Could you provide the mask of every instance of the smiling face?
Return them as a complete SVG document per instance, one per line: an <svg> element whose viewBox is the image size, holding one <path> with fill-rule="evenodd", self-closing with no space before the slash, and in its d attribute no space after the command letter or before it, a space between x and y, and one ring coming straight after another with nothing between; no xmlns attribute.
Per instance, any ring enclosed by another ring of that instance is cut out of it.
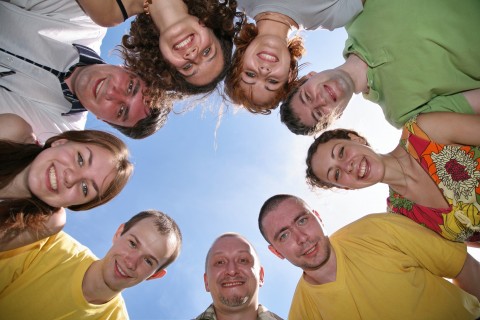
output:
<svg viewBox="0 0 480 320"><path fill-rule="evenodd" d="M339 187L353 189L358 189L367 187L373 185L382 181L385 174L385 167L380 156L369 147L357 140L333 139L325 143L319 144L315 153L313 154L311 163L313 174L319 179L327 182Z"/></svg>
<svg viewBox="0 0 480 320"><path fill-rule="evenodd" d="M139 221L123 234L123 225L118 229L114 237L112 246L106 255L102 260L102 276L105 283L112 291L119 292L126 288L131 287L147 279L155 273L159 267L161 267L174 252L176 247L176 242L175 238L172 234L164 235L160 234L157 227L155 218L146 218Z"/></svg>
<svg viewBox="0 0 480 320"><path fill-rule="evenodd" d="M243 65L240 86L244 92L247 92L252 101L256 105L264 105L275 99L275 98L289 80L291 74L290 69L290 63L291 57L285 39L276 36L266 35L259 35L248 45L243 58Z"/></svg>
<svg viewBox="0 0 480 320"><path fill-rule="evenodd" d="M77 97L85 108L92 113L99 119L110 123L126 127L132 127L140 120L145 118L150 112L149 107L145 104L142 92L146 89L144 82L134 74L121 67L107 64L98 64L78 68L78 72L74 72L71 77L69 86L72 91Z"/></svg>
<svg viewBox="0 0 480 320"><path fill-rule="evenodd" d="M242 237L235 235L227 235L217 239L212 246L207 257L206 272L204 276L205 288L211 294L216 308L236 308L258 304L258 289L263 283L263 268L260 266L258 258L254 250L248 242Z"/></svg>
<svg viewBox="0 0 480 320"><path fill-rule="evenodd" d="M201 24L197 18L193 16L189 16L183 19L164 30L160 30L160 37L159 42L160 50L165 60L175 67L178 72L184 77L186 81L195 86L202 86L210 83L219 76L224 66L224 60L221 45L211 29Z"/></svg>
<svg viewBox="0 0 480 320"><path fill-rule="evenodd" d="M51 147L44 150L34 159L28 170L27 182L30 192L49 205L55 207L66 207L83 204L88 202L103 194L111 184L115 176L114 155L109 151L95 144L73 142L65 139L61 139L52 143Z"/></svg>
<svg viewBox="0 0 480 320"><path fill-rule="evenodd" d="M325 236L316 212L313 212L302 203L293 198L288 198L280 203L279 205L267 213L262 222L263 229L268 240L271 244L269 248L272 252L281 258L285 258L294 265L301 268L306 271L311 270L317 270L328 262L331 254L331 250L330 243L327 236Z"/></svg>
<svg viewBox="0 0 480 320"><path fill-rule="evenodd" d="M304 83L294 95L291 100L291 107L294 114L296 114L302 124L311 127L324 120L333 114L338 115L342 113L346 107L352 96L354 91L354 84L352 79L346 72L336 69L323 71L319 73L312 72L308 74L309 79Z"/></svg>

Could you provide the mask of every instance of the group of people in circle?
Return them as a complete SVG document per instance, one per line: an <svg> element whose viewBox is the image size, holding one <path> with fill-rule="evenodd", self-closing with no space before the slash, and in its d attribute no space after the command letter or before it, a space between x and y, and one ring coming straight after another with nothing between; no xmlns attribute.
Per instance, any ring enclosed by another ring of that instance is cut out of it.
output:
<svg viewBox="0 0 480 320"><path fill-rule="evenodd" d="M218 92L219 84L223 81L222 97L229 103L241 106L253 114L265 115L280 106L280 119L294 134L317 135L306 156L306 181L314 188L360 189L382 182L388 185L387 210L403 215L450 240L478 247L480 240L480 140L476 129L480 127L480 65L478 61L480 38L474 30L479 29L480 2L469 0L460 5L444 0L393 2L382 0L263 1L257 0L37 0L25 3L19 0L9 0L0 3L0 139L0 249L7 258L33 244L58 235L66 223L66 209L86 210L102 205L118 195L127 183L133 170L126 144L113 134L84 128L88 111L132 139L142 139L152 135L164 125L174 103L188 97ZM403 130L398 146L386 154L376 153L361 134L351 129L327 129L344 111L355 92L380 105L388 122ZM300 60L306 52L300 31L346 28L348 37L344 51L345 63L333 69L301 75ZM124 62L123 66L107 65L97 54L106 27L118 25L133 16L130 27L116 48ZM164 257L153 257L155 267L145 274L144 280L161 270L164 258L170 263L180 254L181 234L174 221L162 213L148 213L138 220L159 218L170 221L164 235L169 241ZM126 232L122 226L118 238Z"/></svg>

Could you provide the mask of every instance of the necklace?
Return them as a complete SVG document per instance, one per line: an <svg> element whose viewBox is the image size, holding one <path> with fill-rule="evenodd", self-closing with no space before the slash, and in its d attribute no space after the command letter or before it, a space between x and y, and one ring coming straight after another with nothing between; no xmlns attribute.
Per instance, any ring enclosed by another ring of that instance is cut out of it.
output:
<svg viewBox="0 0 480 320"><path fill-rule="evenodd" d="M258 15L260 17L257 19L255 19L257 23L261 21L272 21L283 24L284 25L288 27L288 29L290 29L294 27L291 23L284 19L280 19L269 17L266 16L272 16L272 14L270 13L262 13Z"/></svg>
<svg viewBox="0 0 480 320"><path fill-rule="evenodd" d="M396 161L399 165L401 169L404 180L405 185L405 189L403 193L399 193L404 196L405 196L406 193L408 189L408 184L405 171L403 166L399 159L395 156L396 155L391 154L393 158L395 158Z"/></svg>

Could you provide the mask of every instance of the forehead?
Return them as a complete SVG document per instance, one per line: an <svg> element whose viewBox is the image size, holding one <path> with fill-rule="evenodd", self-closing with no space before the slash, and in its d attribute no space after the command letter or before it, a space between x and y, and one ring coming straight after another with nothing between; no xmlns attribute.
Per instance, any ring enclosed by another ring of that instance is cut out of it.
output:
<svg viewBox="0 0 480 320"><path fill-rule="evenodd" d="M156 219L152 217L148 217L139 221L128 230L123 236L128 236L135 237L140 242L143 249L158 259L168 258L173 252L176 246L176 240L172 233L166 234L161 234L158 230L158 228L155 223Z"/></svg>
<svg viewBox="0 0 480 320"><path fill-rule="evenodd" d="M240 254L248 254L255 257L256 256L254 250L250 244L246 240L241 237L235 236L226 236L216 240L209 251L209 258L216 256L234 256Z"/></svg>
<svg viewBox="0 0 480 320"><path fill-rule="evenodd" d="M291 224L298 216L302 214L306 214L310 213L310 209L306 207L303 203L293 198L290 198L283 201L277 205L277 207L269 211L264 218L262 222L263 227L269 239L272 239L274 234L279 230Z"/></svg>

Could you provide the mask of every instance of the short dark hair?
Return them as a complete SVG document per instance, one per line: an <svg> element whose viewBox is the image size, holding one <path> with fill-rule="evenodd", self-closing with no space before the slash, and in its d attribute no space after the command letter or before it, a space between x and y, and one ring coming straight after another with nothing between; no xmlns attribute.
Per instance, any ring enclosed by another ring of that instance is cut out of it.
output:
<svg viewBox="0 0 480 320"><path fill-rule="evenodd" d="M324 119L313 126L308 126L302 123L297 115L293 111L291 105L291 101L293 97L298 91L301 86L308 80L307 76L304 76L295 82L287 96L280 106L280 112L281 122L284 123L291 132L298 135L313 135L325 129L330 126L334 119L338 118L339 115L334 113L327 117L324 117Z"/></svg>
<svg viewBox="0 0 480 320"><path fill-rule="evenodd" d="M132 228L136 224L140 221L147 218L154 218L155 220L154 224L157 228L158 232L162 235L173 235L176 239L176 246L175 250L165 263L158 268L157 271L164 269L169 265L176 260L180 253L182 244L182 235L180 230L176 222L170 217L164 213L157 210L146 210L137 214L128 220L124 225L123 230L121 234L122 235Z"/></svg>
<svg viewBox="0 0 480 320"><path fill-rule="evenodd" d="M121 126L108 122L111 126L118 130L125 135L133 139L142 139L147 137L153 134L161 128L166 122L169 114L172 108L170 103L164 106L156 107L151 108L150 114L144 118L140 120L132 127Z"/></svg>
<svg viewBox="0 0 480 320"><path fill-rule="evenodd" d="M295 199L295 200L305 204L305 202L300 198L293 195L285 194L278 194L271 197L265 201L260 210L258 220L258 226L261 233L264 238L267 242L271 244L265 233L263 226L263 221L267 214L275 209L284 201L290 199Z"/></svg>

